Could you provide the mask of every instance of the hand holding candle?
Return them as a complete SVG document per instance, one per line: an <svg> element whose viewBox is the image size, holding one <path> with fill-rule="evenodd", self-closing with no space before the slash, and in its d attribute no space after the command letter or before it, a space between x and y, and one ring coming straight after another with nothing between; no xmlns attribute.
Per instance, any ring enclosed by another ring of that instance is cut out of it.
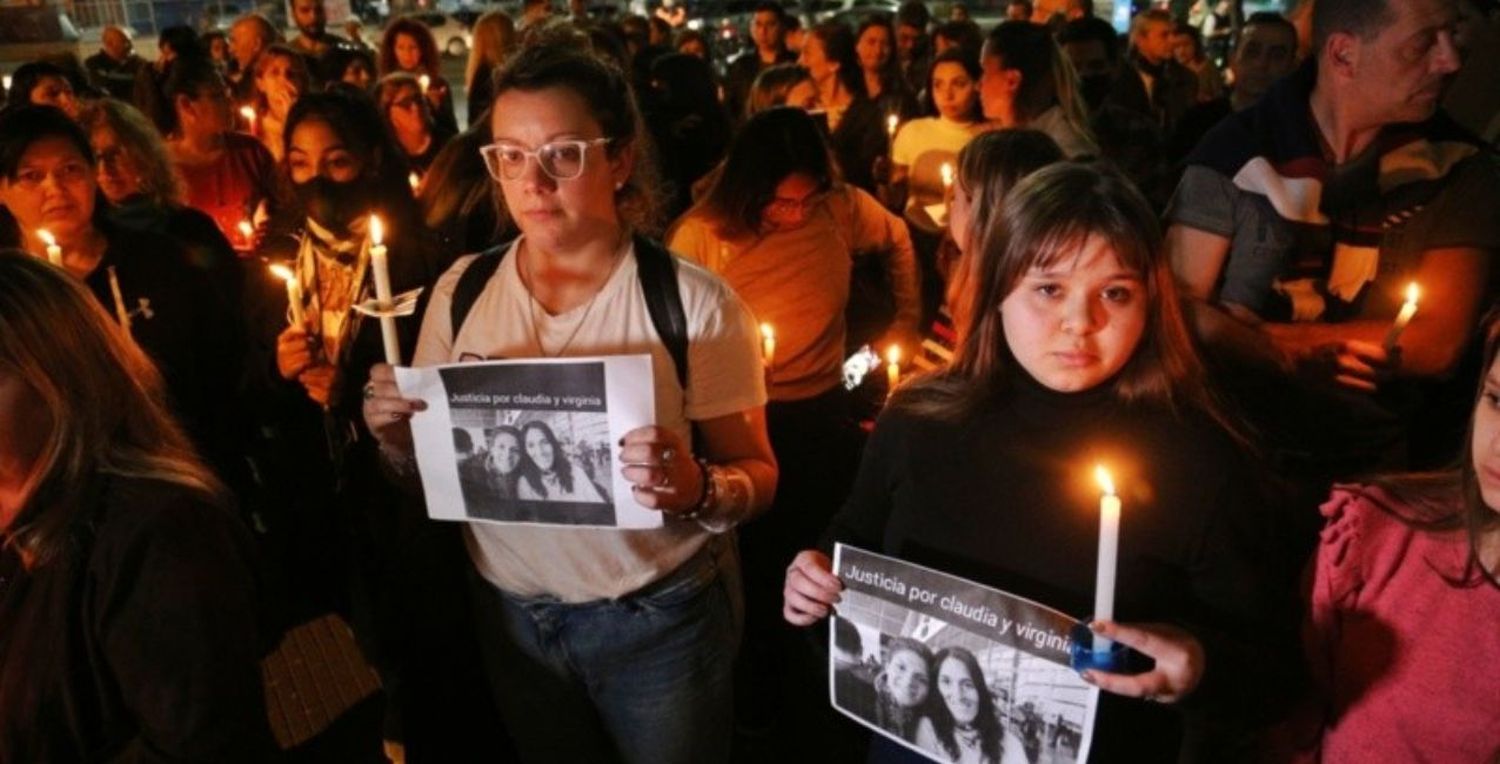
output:
<svg viewBox="0 0 1500 764"><path fill-rule="evenodd" d="M776 347L776 339L772 325L768 323L760 323L761 345L763 363L766 368L770 368L774 362Z"/></svg>
<svg viewBox="0 0 1500 764"><path fill-rule="evenodd" d="M1388 353L1396 349L1401 335L1417 311L1420 292L1417 283L1411 281L1406 288L1405 301L1393 324L1385 337L1384 346Z"/></svg>
<svg viewBox="0 0 1500 764"><path fill-rule="evenodd" d="M1093 616L1096 621L1113 621L1113 612L1118 551L1118 543L1121 505L1110 474L1101 464L1095 467L1095 475L1102 492L1100 503L1100 527L1096 576L1095 606ZM1094 651L1107 651L1111 645L1110 639L1096 635L1094 639Z"/></svg>
<svg viewBox="0 0 1500 764"><path fill-rule="evenodd" d="M45 245L46 255L51 264L61 267L63 264L62 251L55 238L47 229L37 229L37 237L43 241Z"/></svg>
<svg viewBox="0 0 1500 764"><path fill-rule="evenodd" d="M383 229L381 221L377 215L371 215L369 222L370 241L372 245L370 249L370 268L373 278L378 306L382 313L380 323L386 361L390 365L400 365L401 361L395 322L395 318L392 314L394 307L387 260L387 249L383 243Z"/></svg>
<svg viewBox="0 0 1500 764"><path fill-rule="evenodd" d="M285 281L292 324L299 327L305 328L306 323L300 281L291 268L278 262L269 266L271 273Z"/></svg>

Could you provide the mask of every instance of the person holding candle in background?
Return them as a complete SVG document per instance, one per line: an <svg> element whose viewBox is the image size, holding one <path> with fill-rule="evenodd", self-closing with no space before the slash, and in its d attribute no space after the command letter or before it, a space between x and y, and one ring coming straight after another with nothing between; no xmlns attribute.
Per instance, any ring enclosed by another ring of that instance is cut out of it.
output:
<svg viewBox="0 0 1500 764"><path fill-rule="evenodd" d="M1384 476L1360 485L1338 485L1320 511L1326 522L1309 575L1303 644L1316 689L1284 728L1282 761L1355 761L1376 763L1410 760L1416 754L1429 761L1493 761L1500 756L1500 697L1491 691L1500 648L1494 625L1500 622L1500 362L1500 322L1493 310L1484 325L1483 375L1472 401L1469 438L1457 463L1442 471Z"/></svg>
<svg viewBox="0 0 1500 764"><path fill-rule="evenodd" d="M217 289L209 273L194 265L187 250L173 238L112 223L102 205L92 146L86 133L76 122L52 107L35 106L5 111L0 123L0 245L21 247L42 257L48 248L38 235L43 229L55 239L64 269L85 283L108 313L123 325L121 314L131 319L130 336L159 367L170 395L170 405L201 452L226 481L237 487L242 476L240 407L235 399L244 351L244 337L235 320L232 303Z"/></svg>
<svg viewBox="0 0 1500 764"><path fill-rule="evenodd" d="M1453 459L1462 441L1467 390L1480 374L1474 329L1484 308L1496 298L1492 260L1500 249L1500 173L1488 149L1456 126L1438 107L1443 87L1462 63L1452 30L1460 15L1452 0L1381 1L1319 0L1312 14L1313 57L1296 72L1278 81L1256 105L1232 115L1205 136L1190 156L1167 215L1173 269L1195 303L1195 330L1237 388L1237 397L1274 454L1307 478L1310 497L1326 492L1328 481L1372 470L1437 467ZM1415 280L1422 293L1420 309L1391 354L1381 343L1403 304L1405 287ZM1428 41L1410 50L1417 35Z"/></svg>
<svg viewBox="0 0 1500 764"><path fill-rule="evenodd" d="M368 660L379 671L386 694L386 739L444 759L456 758L443 747L479 744L463 727L484 724L484 687L458 672L453 663L480 660L461 639L445 650L431 645L414 624L421 621L450 634L469 634L471 627L457 615L463 591L462 553L456 529L432 523L381 480L372 444L358 417L361 384L370 366L387 358L380 320L353 311L352 306L377 299L377 260L385 261L392 296L433 282L446 261L419 221L399 149L389 140L371 98L349 88L299 97L287 117L283 168L296 202L271 219L259 256L286 268L279 276L263 269L247 285L247 316L252 329L251 389L257 436L251 453L260 481L255 501L268 531L269 556L282 584L283 619L293 625L333 612L348 616ZM409 358L418 330L415 318L392 318L398 358ZM451 695L438 695L428 682L452 688ZM382 228L377 254L374 215Z"/></svg>
<svg viewBox="0 0 1500 764"><path fill-rule="evenodd" d="M212 274L231 313L238 316L243 276L234 248L208 214L184 204L185 186L176 171L164 142L145 116L129 104L111 99L103 99L85 104L77 120L88 134L97 162L98 187L108 202L106 210L110 220L124 227L147 231L175 239L184 249L190 263ZM236 229L238 249L253 249L253 228L249 233Z"/></svg>
<svg viewBox="0 0 1500 764"><path fill-rule="evenodd" d="M778 681L791 650L799 649L798 640L776 617L785 560L814 541L851 482L862 438L854 428L851 396L841 383L852 270L859 261L878 259L898 307L896 321L881 329L880 349L894 343L916 348L919 307L914 257L905 225L864 191L841 181L827 145L813 119L800 108L778 107L752 115L731 144L723 166L702 200L672 227L667 239L671 250L723 277L758 318L774 329L774 363L767 364L767 425L781 471L776 497L769 512L741 529L740 543L747 599L746 648L740 671L742 721L766 729L773 709L784 705L775 694L786 689Z"/></svg>
<svg viewBox="0 0 1500 764"><path fill-rule="evenodd" d="M402 17L394 20L386 27L379 46L379 72L382 77L399 72L427 78L427 85L420 89L429 102L431 111L438 126L451 136L458 133L455 108L449 83L441 74L441 57L432 32L421 22L413 18Z"/></svg>
<svg viewBox="0 0 1500 764"><path fill-rule="evenodd" d="M824 537L919 563L1085 617L1095 599L1101 495L1092 475L1098 463L1110 469L1121 499L1114 620L1094 623L1096 633L1154 657L1154 669L1134 676L1088 671L1084 677L1102 688L1092 755L1104 761L1224 760L1244 754L1288 665L1291 626L1276 617L1274 582L1262 568L1281 558L1272 543L1276 515L1265 506L1236 426L1216 402L1187 335L1153 213L1127 180L1099 167L1065 163L1044 167L1020 181L976 238L968 322L952 365L902 385L877 424L851 495ZM803 627L821 621L838 602L840 589L825 548L800 552L786 573L784 617ZM871 758L891 761L900 753L883 742Z"/></svg>
<svg viewBox="0 0 1500 764"><path fill-rule="evenodd" d="M440 150L454 137L455 133L449 132L435 121L431 106L414 76L404 72L395 72L381 78L375 88L375 98L388 129L402 150L410 167L419 177L427 173Z"/></svg>
<svg viewBox="0 0 1500 764"><path fill-rule="evenodd" d="M920 108L900 70L895 51L895 34L890 15L876 12L866 16L856 27L856 51L865 82L866 93L886 116L888 137L895 132L889 128L891 119L904 120L917 116Z"/></svg>

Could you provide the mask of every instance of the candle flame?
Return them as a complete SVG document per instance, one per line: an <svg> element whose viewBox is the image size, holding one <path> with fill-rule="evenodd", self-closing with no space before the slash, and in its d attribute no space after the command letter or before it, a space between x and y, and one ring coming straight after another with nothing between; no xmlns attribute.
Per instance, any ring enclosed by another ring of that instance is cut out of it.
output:
<svg viewBox="0 0 1500 764"><path fill-rule="evenodd" d="M58 246L54 236L47 229L37 229L37 236L49 247Z"/></svg>
<svg viewBox="0 0 1500 764"><path fill-rule="evenodd" d="M270 272L279 279L288 282L294 281L296 277L293 271L286 265L279 263L274 263L269 266Z"/></svg>
<svg viewBox="0 0 1500 764"><path fill-rule="evenodd" d="M431 79L429 75L423 74L418 79L421 90L425 93L429 88L431 83Z"/></svg>
<svg viewBox="0 0 1500 764"><path fill-rule="evenodd" d="M766 339L774 339L774 331L772 325L768 323L762 323L759 328L762 336Z"/></svg>
<svg viewBox="0 0 1500 764"><path fill-rule="evenodd" d="M380 218L376 215L371 214L369 221L369 230L372 244L379 247L383 241L383 227Z"/></svg>
<svg viewBox="0 0 1500 764"><path fill-rule="evenodd" d="M896 131L899 123L898 115L892 114L888 116L886 124L888 132L893 135Z"/></svg>
<svg viewBox="0 0 1500 764"><path fill-rule="evenodd" d="M1410 282L1407 287L1405 293L1406 303L1415 305L1418 301L1420 294L1420 290L1418 284L1415 282Z"/></svg>
<svg viewBox="0 0 1500 764"><path fill-rule="evenodd" d="M408 181L411 188L414 192L418 189L421 183L421 177L415 172L409 173Z"/></svg>
<svg viewBox="0 0 1500 764"><path fill-rule="evenodd" d="M1112 496L1116 493L1114 484L1110 474L1106 468L1102 465L1096 465L1095 472L1095 477L1100 486L1102 491L1106 494Z"/></svg>
<svg viewBox="0 0 1500 764"><path fill-rule="evenodd" d="M237 227L241 234L247 239L251 237L254 231L254 225L247 219L239 222Z"/></svg>
<svg viewBox="0 0 1500 764"><path fill-rule="evenodd" d="M253 123L256 117L256 112L252 106L246 105L239 110L240 115L249 121Z"/></svg>
<svg viewBox="0 0 1500 764"><path fill-rule="evenodd" d="M899 363L901 355L901 350L899 345L893 344L886 350L886 358L888 363L894 365Z"/></svg>
<svg viewBox="0 0 1500 764"><path fill-rule="evenodd" d="M940 171L942 182L945 188L952 185L954 178L954 171L951 164L945 162L940 167Z"/></svg>

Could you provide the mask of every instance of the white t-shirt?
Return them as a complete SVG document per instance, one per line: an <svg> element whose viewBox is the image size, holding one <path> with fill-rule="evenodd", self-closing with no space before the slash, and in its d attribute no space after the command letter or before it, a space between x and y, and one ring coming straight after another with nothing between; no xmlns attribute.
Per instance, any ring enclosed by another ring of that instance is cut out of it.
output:
<svg viewBox="0 0 1500 764"><path fill-rule="evenodd" d="M902 125L896 135L892 152L892 162L897 165L912 167L923 154L932 151L942 152L951 160L977 133L982 128L982 123L966 123L953 121L942 117L926 117L910 120Z"/></svg>
<svg viewBox="0 0 1500 764"><path fill-rule="evenodd" d="M650 353L652 358L657 424L689 437L691 420L706 420L765 405L766 397L756 326L748 309L718 277L687 261L677 260L678 282L688 326L689 387L685 395L677 381L674 364L652 323L639 279L633 245L628 245L615 272L592 302L553 317L535 305L518 274L517 240L474 303L456 339L451 335L451 298L457 282L474 258L463 257L438 279L421 330L412 366L425 366L469 360ZM480 574L500 589L521 596L551 595L567 603L619 598L670 574L704 545L709 535L696 522L670 521L661 529L633 530L468 524L466 536L470 555Z"/></svg>

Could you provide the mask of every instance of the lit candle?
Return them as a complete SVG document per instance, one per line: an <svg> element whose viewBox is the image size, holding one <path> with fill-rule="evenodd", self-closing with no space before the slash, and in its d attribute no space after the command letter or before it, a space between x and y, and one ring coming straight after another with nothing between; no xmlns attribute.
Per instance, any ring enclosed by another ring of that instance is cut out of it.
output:
<svg viewBox="0 0 1500 764"><path fill-rule="evenodd" d="M891 114L887 116L886 125L886 129L888 137L888 150L892 158L894 157L894 143L899 124L899 117L895 114Z"/></svg>
<svg viewBox="0 0 1500 764"><path fill-rule="evenodd" d="M63 262L61 247L57 244L55 237L50 232L45 229L37 229L37 236L44 242L47 256L52 265L62 266Z"/></svg>
<svg viewBox="0 0 1500 764"><path fill-rule="evenodd" d="M118 322L128 335L131 330L131 321L129 312L126 306L118 280L115 266L108 266L107 271L107 277L113 300Z"/></svg>
<svg viewBox="0 0 1500 764"><path fill-rule="evenodd" d="M0 84L3 84L3 88L8 93L12 85L12 77L9 73L0 78Z"/></svg>
<svg viewBox="0 0 1500 764"><path fill-rule="evenodd" d="M239 113L246 121L249 133L254 134L256 131L256 121L257 115L255 109L249 105L241 107Z"/></svg>
<svg viewBox="0 0 1500 764"><path fill-rule="evenodd" d="M900 368L899 364L901 353L900 346L894 344L888 347L886 354L887 366L888 389L892 391L896 388L900 377Z"/></svg>
<svg viewBox="0 0 1500 764"><path fill-rule="evenodd" d="M1110 475L1101 464L1095 468L1095 476L1101 488L1100 511L1100 528L1096 577L1095 603L1093 616L1095 620L1113 621L1113 614L1121 503ZM1111 646L1111 641L1097 634L1094 638L1095 651L1108 650Z"/></svg>
<svg viewBox="0 0 1500 764"><path fill-rule="evenodd" d="M408 179L409 185L413 192L418 191L421 184L422 177L415 172L409 174Z"/></svg>
<svg viewBox="0 0 1500 764"><path fill-rule="evenodd" d="M1393 324L1385 337L1384 346L1388 353L1395 350L1401 335L1417 311L1420 291L1417 283L1412 282L1407 285L1404 303Z"/></svg>
<svg viewBox="0 0 1500 764"><path fill-rule="evenodd" d="M431 83L430 75L424 74L419 76L418 81L421 91L424 96L428 93Z"/></svg>
<svg viewBox="0 0 1500 764"><path fill-rule="evenodd" d="M949 192L954 181L954 170L952 164L945 162L940 167L941 183L942 181L944 200L948 198Z"/></svg>
<svg viewBox="0 0 1500 764"><path fill-rule="evenodd" d="M380 318L380 323L386 361L389 365L399 365L401 361L394 315L390 315L394 307L387 260L387 249L383 242L383 228L378 216L372 214L368 222L371 242L369 266L373 277L378 308L383 314Z"/></svg>
<svg viewBox="0 0 1500 764"><path fill-rule="evenodd" d="M768 368L773 365L776 348L776 339L772 325L768 323L762 323L760 327L763 364Z"/></svg>
<svg viewBox="0 0 1500 764"><path fill-rule="evenodd" d="M274 263L269 266L271 273L285 282L291 314L291 320L293 325L305 328L306 323L300 281L292 269L280 263Z"/></svg>
<svg viewBox="0 0 1500 764"><path fill-rule="evenodd" d="M242 219L237 226L238 230L242 237L246 249L250 248L253 242L254 226L249 219Z"/></svg>

